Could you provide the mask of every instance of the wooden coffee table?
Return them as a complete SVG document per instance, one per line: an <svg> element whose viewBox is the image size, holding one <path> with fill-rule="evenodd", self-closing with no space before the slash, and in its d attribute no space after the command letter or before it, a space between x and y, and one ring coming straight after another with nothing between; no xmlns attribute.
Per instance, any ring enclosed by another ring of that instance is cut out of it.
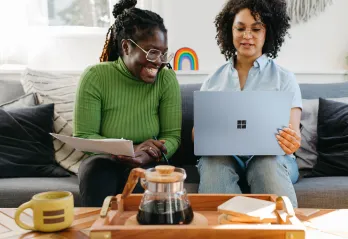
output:
<svg viewBox="0 0 348 239"><path fill-rule="evenodd" d="M5 238L14 239L18 238L22 239L37 238L43 239L45 238L52 239L89 238L89 229L99 215L100 209L98 208L75 208L75 219L71 228L57 233L42 233L26 231L18 227L13 219L16 209L10 208L5 209L0 209L0 239ZM303 222L307 229L306 234L306 238L313 239L333 239L348 238L348 209L342 210L314 209L296 209L296 216ZM21 219L26 223L31 224L32 220L32 210L27 210L22 214Z"/></svg>

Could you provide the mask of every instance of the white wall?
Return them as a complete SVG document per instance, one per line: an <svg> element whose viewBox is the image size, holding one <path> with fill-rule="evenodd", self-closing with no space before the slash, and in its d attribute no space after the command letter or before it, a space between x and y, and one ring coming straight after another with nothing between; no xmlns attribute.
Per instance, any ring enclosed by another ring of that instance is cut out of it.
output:
<svg viewBox="0 0 348 239"><path fill-rule="evenodd" d="M345 69L348 69L348 62L346 63L345 57L348 56L348 0L334 0L334 4L328 7L325 12L316 17L313 18L308 22L304 24L294 26L290 29L291 39L287 38L280 55L277 60L278 63L294 71L324 72L337 71Z"/></svg>
<svg viewBox="0 0 348 239"><path fill-rule="evenodd" d="M277 59L277 62L290 70L300 72L324 72L341 71L348 68L344 57L348 55L348 20L347 16L348 6L348 0L334 0L334 4L327 8L326 11L304 24L292 26L290 31L291 39L287 37L285 42ZM226 0L151 0L163 5L160 13L164 16L166 25L169 30L169 48L175 51L179 48L185 46L193 48L197 53L200 60L200 69L211 71L224 62L224 58L220 53L215 39L216 31L214 24L214 18L221 9Z"/></svg>
<svg viewBox="0 0 348 239"><path fill-rule="evenodd" d="M174 52L183 47L189 47L196 51L199 59L199 70L213 70L225 62L224 58L221 54L215 39L216 31L214 24L214 19L216 15L220 10L226 0L162 0L164 6L162 9L165 22L169 36L169 49ZM157 1L162 1L160 0L154 0Z"/></svg>
<svg viewBox="0 0 348 239"><path fill-rule="evenodd" d="M326 82L347 80L348 66L345 61L345 56L348 56L348 20L346 16L348 8L348 0L334 0L334 4L318 17L313 18L307 23L300 25L293 26L290 32L291 39L287 38L279 56L276 61L283 66L295 72L299 82ZM225 62L224 58L220 53L215 40L216 30L214 24L215 17L221 9L226 0L151 0L149 6L164 17L165 23L169 31L169 48L174 52L181 47L190 47L197 51L200 62L200 72L178 72L178 79L184 82L199 82L204 80L209 73ZM97 63L104 43L107 29L91 28L56 27L49 30L44 28L28 29L24 35L26 44L30 45L28 49L16 48L18 53L13 56L22 56L27 51L27 59L23 59L23 62L28 62L30 67L49 71L80 72L89 65ZM6 71L6 67L0 65L0 73ZM17 75L16 68L11 67ZM0 26L2 31L5 24ZM5 45L0 45L0 49Z"/></svg>
<svg viewBox="0 0 348 239"><path fill-rule="evenodd" d="M81 71L88 66L99 62L99 57L102 51L105 41L107 29L97 28L71 27L40 27L38 28L30 28L30 36L27 36L31 46L28 51L28 64L30 68L42 70L41 69L49 71Z"/></svg>

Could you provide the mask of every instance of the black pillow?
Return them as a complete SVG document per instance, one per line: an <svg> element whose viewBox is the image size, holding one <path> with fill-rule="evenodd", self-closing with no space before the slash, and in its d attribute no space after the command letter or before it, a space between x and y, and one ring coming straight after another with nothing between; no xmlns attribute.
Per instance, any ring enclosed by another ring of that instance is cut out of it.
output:
<svg viewBox="0 0 348 239"><path fill-rule="evenodd" d="M49 132L52 132L53 122L54 104L43 105L21 108L6 110L0 109L0 177L4 178L13 177L57 177L70 176L70 174L58 165L54 159L54 151L52 138Z"/></svg>
<svg viewBox="0 0 348 239"><path fill-rule="evenodd" d="M318 157L317 163L313 168L313 176L348 176L348 104L319 98L318 125L318 141L317 145Z"/></svg>

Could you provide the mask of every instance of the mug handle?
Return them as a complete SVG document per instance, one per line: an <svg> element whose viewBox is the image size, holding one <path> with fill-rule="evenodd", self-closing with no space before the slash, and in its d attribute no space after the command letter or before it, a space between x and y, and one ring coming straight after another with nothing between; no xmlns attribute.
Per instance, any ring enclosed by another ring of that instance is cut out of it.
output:
<svg viewBox="0 0 348 239"><path fill-rule="evenodd" d="M32 201L28 201L30 202L27 202L23 204L16 210L15 215L15 221L18 225L19 226L24 229L29 230L35 230L35 228L28 225L24 223L20 220L20 215L25 209L30 208L32 209Z"/></svg>

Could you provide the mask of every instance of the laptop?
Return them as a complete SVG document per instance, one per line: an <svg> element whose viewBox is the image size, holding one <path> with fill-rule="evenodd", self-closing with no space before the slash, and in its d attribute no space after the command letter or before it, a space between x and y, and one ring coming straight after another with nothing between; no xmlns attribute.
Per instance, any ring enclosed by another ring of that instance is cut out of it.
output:
<svg viewBox="0 0 348 239"><path fill-rule="evenodd" d="M198 156L249 155L284 155L284 152L278 143L275 136L278 128L288 127L289 123L293 96L293 92L267 91L240 91L236 92L228 91L194 91L194 153Z"/></svg>

